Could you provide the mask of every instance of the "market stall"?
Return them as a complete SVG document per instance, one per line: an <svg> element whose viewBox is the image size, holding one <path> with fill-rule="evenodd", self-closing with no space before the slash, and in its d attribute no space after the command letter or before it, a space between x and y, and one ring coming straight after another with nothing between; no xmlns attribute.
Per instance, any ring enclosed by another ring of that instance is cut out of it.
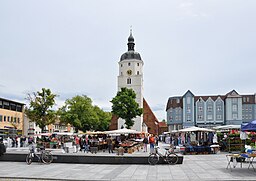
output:
<svg viewBox="0 0 256 181"><path fill-rule="evenodd" d="M203 154L216 153L217 151L218 145L211 147L212 144L213 146L213 139L214 135L213 132L215 132L214 130L210 129L192 126L192 127L182 129L178 131L180 133L179 138L180 139L184 141L181 141L181 142L183 146L177 146L180 147L180 151L181 150L185 149L184 153L187 154ZM184 143L185 141L185 145Z"/></svg>

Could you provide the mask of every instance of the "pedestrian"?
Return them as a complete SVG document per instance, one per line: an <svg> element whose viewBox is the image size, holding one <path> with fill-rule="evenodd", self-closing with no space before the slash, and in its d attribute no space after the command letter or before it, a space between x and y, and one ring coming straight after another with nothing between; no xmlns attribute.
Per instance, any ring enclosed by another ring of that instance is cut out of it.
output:
<svg viewBox="0 0 256 181"><path fill-rule="evenodd" d="M147 136L145 135L143 140L144 148L144 152L147 152L148 140Z"/></svg>
<svg viewBox="0 0 256 181"><path fill-rule="evenodd" d="M83 144L84 149L84 153L87 152L87 154L90 150L89 140L88 135L86 135L84 141L84 146Z"/></svg>
<svg viewBox="0 0 256 181"><path fill-rule="evenodd" d="M113 153L113 145L111 136L108 136L106 140L108 147L109 154L110 152Z"/></svg>
<svg viewBox="0 0 256 181"><path fill-rule="evenodd" d="M150 153L154 153L155 141L154 135L152 133L149 138L150 149Z"/></svg>

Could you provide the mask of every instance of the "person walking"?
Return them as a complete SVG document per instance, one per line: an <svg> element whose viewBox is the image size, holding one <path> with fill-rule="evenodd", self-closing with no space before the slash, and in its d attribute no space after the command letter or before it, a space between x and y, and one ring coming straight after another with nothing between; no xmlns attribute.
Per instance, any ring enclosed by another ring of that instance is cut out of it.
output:
<svg viewBox="0 0 256 181"><path fill-rule="evenodd" d="M108 147L109 154L110 152L113 153L113 145L111 136L108 136L106 140Z"/></svg>

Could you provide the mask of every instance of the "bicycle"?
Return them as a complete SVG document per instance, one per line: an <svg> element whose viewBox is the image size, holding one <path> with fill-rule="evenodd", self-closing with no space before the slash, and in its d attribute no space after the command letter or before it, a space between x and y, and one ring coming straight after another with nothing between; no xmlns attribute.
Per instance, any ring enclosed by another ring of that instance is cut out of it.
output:
<svg viewBox="0 0 256 181"><path fill-rule="evenodd" d="M148 161L150 165L154 165L158 163L160 157L164 159L163 160L169 164L173 165L177 163L179 159L178 155L174 152L174 148L171 147L170 149L166 149L165 153L164 155L159 152L158 151L159 147L157 147L159 146L155 147L155 153L151 153L148 158Z"/></svg>
<svg viewBox="0 0 256 181"><path fill-rule="evenodd" d="M29 166L32 163L33 159L33 158L37 157L38 161L42 162L46 164L50 164L53 160L53 156L50 151L46 151L44 147L40 147L38 151L39 153L38 155L35 151L35 145L31 144L30 146L29 144L29 152L27 156L26 157L26 162Z"/></svg>

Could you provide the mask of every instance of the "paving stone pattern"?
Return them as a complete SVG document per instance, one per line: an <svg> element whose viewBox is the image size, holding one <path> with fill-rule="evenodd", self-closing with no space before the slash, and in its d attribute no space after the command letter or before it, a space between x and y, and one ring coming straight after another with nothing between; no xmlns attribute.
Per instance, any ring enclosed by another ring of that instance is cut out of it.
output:
<svg viewBox="0 0 256 181"><path fill-rule="evenodd" d="M124 181L133 181L137 180L139 181L150 180L154 181L159 180L165 181L170 180L256 180L256 172L254 172L252 168L248 169L248 164L244 164L242 169L239 165L231 171L226 169L227 163L225 154L216 154L212 155L185 155L183 164L173 165L157 165L153 166L149 165L133 165L125 164L127 165L87 164L70 164L54 163L47 165L35 162L28 166L25 162L0 162L0 180L18 180L22 181L27 180L35 180L39 181L44 180L91 180Z"/></svg>

